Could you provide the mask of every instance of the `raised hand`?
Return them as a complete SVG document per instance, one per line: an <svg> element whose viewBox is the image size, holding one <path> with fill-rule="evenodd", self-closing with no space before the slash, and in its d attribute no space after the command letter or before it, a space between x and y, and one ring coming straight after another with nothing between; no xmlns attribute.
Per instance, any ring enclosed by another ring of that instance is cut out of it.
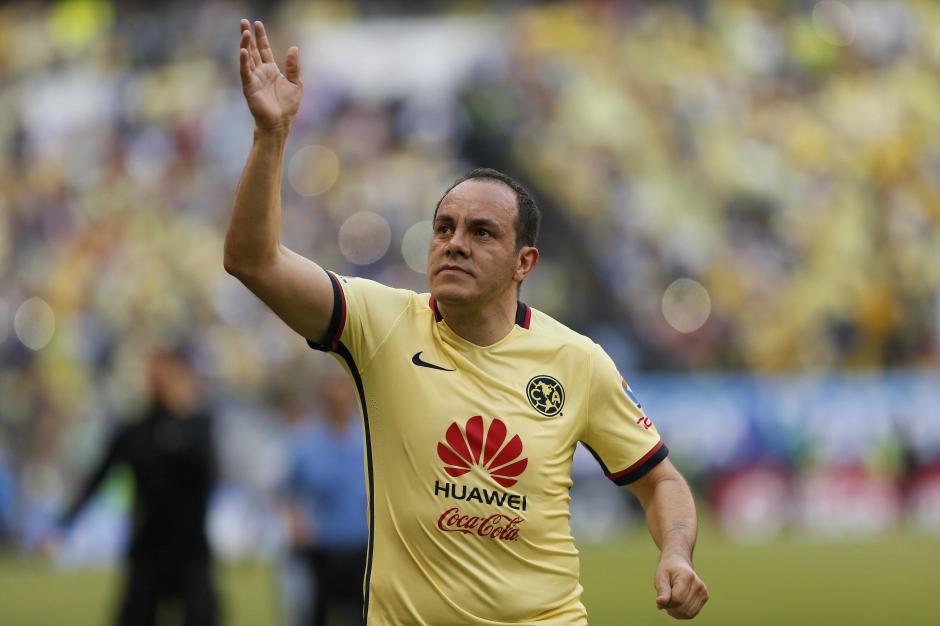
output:
<svg viewBox="0 0 940 626"><path fill-rule="evenodd" d="M247 19L242 19L240 23L241 30L240 51L240 73L244 95L257 127L262 130L288 130L300 104L303 85L300 77L299 50L295 46L288 49L284 63L285 73L282 74L276 63L262 22L258 21L254 22L254 38L251 33L252 27Z"/></svg>

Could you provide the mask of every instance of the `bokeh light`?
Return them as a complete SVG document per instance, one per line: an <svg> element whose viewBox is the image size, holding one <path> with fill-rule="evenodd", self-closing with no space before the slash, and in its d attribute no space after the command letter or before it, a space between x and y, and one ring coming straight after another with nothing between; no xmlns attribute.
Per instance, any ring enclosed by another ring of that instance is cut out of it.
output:
<svg viewBox="0 0 940 626"><path fill-rule="evenodd" d="M711 299L706 289L698 282L689 278L680 278L669 285L663 294L662 305L663 314L667 322L676 330L683 333L690 333L699 329L707 320L711 311Z"/></svg>
<svg viewBox="0 0 940 626"><path fill-rule="evenodd" d="M34 297L25 301L18 309L14 317L14 329L17 336L24 345L34 351L40 350L46 346L52 338L55 331L55 315L52 309L42 298Z"/></svg>
<svg viewBox="0 0 940 626"><path fill-rule="evenodd" d="M323 145L309 145L297 150L290 160L288 168L288 181L292 189L300 195L310 197L325 193L336 183L340 173L340 162L335 152Z"/></svg>
<svg viewBox="0 0 940 626"><path fill-rule="evenodd" d="M837 46L850 46L855 39L857 29L855 16L850 7L843 3L833 0L823 0L814 5L813 16L813 26L819 37L828 43Z"/></svg>
<svg viewBox="0 0 940 626"><path fill-rule="evenodd" d="M403 259L410 269L418 273L425 274L427 270L427 257L432 235L432 223L429 219L415 224L408 229L403 237L401 247Z"/></svg>
<svg viewBox="0 0 940 626"><path fill-rule="evenodd" d="M383 217L373 212L363 211L352 215L342 225L339 232L339 247L344 257L350 262L357 265L366 265L379 260L385 255L389 247L391 239L391 233L389 223Z"/></svg>

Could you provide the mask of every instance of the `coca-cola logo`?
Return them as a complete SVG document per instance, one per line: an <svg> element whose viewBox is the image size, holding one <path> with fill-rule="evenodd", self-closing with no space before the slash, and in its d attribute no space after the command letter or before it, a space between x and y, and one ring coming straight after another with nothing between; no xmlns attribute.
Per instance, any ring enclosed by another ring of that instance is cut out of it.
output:
<svg viewBox="0 0 940 626"><path fill-rule="evenodd" d="M506 488L512 487L527 467L527 458L519 459L524 449L519 435L514 435L506 444L507 427L500 419L494 418L486 431L482 415L469 418L463 431L455 421L448 428L445 435L446 444L439 441L437 448L438 456L445 464L444 470L451 476L458 477L470 472L474 465L480 466L488 472L495 482Z"/></svg>
<svg viewBox="0 0 940 626"><path fill-rule="evenodd" d="M437 525L440 530L446 532L457 532L468 535L473 534L494 540L509 541L515 541L519 533L519 526L524 522L524 518L497 513L485 516L479 516L462 514L458 507L453 507L446 510L440 515Z"/></svg>

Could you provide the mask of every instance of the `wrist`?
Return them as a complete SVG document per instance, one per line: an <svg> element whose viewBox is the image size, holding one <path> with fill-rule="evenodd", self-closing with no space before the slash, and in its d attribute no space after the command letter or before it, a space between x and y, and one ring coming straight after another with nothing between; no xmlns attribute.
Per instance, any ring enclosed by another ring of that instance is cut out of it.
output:
<svg viewBox="0 0 940 626"><path fill-rule="evenodd" d="M672 561L676 561L688 563L691 567L692 563L692 558L688 551L678 548L673 549L666 549L661 552L660 562Z"/></svg>
<svg viewBox="0 0 940 626"><path fill-rule="evenodd" d="M255 140L268 140L272 139L282 141L286 140L291 128L291 120L267 125L263 125L256 123L253 135Z"/></svg>

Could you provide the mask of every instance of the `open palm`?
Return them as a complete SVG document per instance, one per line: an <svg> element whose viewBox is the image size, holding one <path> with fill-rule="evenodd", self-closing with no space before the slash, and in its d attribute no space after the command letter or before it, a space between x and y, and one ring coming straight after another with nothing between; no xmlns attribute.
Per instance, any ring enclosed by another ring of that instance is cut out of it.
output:
<svg viewBox="0 0 940 626"><path fill-rule="evenodd" d="M288 128L299 107L303 86L300 78L299 53L297 47L291 47L287 53L284 65L285 73L282 74L276 63L262 22L258 21L254 23L254 37L252 37L251 26L248 20L242 19L241 24L240 61L240 70L243 92L250 110L258 127L264 129Z"/></svg>

